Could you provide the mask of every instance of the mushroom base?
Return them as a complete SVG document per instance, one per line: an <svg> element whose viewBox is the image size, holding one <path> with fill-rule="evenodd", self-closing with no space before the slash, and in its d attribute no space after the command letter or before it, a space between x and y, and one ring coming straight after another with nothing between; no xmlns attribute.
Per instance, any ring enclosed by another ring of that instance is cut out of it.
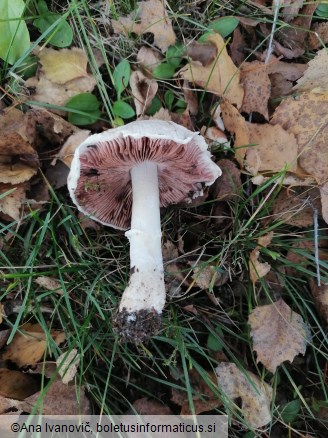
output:
<svg viewBox="0 0 328 438"><path fill-rule="evenodd" d="M113 329L124 341L136 343L137 344L148 340L158 333L162 325L162 320L161 315L154 309L143 309L132 313L123 308L122 310L117 312L113 319Z"/></svg>

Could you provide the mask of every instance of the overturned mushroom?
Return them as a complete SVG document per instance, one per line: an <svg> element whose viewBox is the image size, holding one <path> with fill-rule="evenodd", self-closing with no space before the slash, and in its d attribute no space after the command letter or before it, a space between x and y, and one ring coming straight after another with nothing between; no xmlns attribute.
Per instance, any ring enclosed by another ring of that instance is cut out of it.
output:
<svg viewBox="0 0 328 438"><path fill-rule="evenodd" d="M165 302L165 292L161 243L160 207L184 201L189 201L202 194L204 185L211 185L221 173L220 169L212 160L205 141L200 135L172 122L153 120L141 120L88 137L76 150L68 179L68 187L72 200L82 212L100 223L124 230L131 227L125 234L130 242L130 258L131 274L129 283L123 294L114 322L115 329L124 338L138 343L148 338L158 331L161 323L161 315Z"/></svg>

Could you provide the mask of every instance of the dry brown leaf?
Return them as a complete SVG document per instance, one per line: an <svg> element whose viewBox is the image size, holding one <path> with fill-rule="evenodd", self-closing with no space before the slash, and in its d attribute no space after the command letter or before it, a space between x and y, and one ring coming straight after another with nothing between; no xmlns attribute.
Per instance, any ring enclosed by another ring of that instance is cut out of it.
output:
<svg viewBox="0 0 328 438"><path fill-rule="evenodd" d="M320 211L320 195L318 189L305 190L294 188L291 190L287 189L283 189L276 198L274 203L272 215L275 220L281 220L290 225L298 227L307 227L313 225L313 209L316 208Z"/></svg>
<svg viewBox="0 0 328 438"><path fill-rule="evenodd" d="M265 263L259 262L260 251L261 247L266 247L270 244L273 237L273 232L269 232L267 235L261 236L258 240L258 246L251 252L249 262L249 272L250 278L253 284L263 277L268 274L271 268L270 264L266 262Z"/></svg>
<svg viewBox="0 0 328 438"><path fill-rule="evenodd" d="M305 0L282 0L280 4L281 9L280 11L283 17L284 21L288 23L298 15L299 11L303 6Z"/></svg>
<svg viewBox="0 0 328 438"><path fill-rule="evenodd" d="M90 404L85 394L84 387L80 387L78 393L75 386L67 386L58 380L53 382L48 390L42 398L42 415L87 415L91 413ZM20 406L25 412L31 412L41 395L39 391L23 401Z"/></svg>
<svg viewBox="0 0 328 438"><path fill-rule="evenodd" d="M271 84L268 73L266 64L257 60L250 62L244 62L241 68L241 73L240 77L241 83L244 87L244 96L241 111L249 114L253 112L258 112L267 120L269 119L268 104L271 92Z"/></svg>
<svg viewBox="0 0 328 438"><path fill-rule="evenodd" d="M192 388L195 393L193 397L195 412L196 415L205 412L209 411L216 408L222 404L219 398L216 396L205 382L203 378L193 369L189 372L189 377L190 383ZM189 404L187 392L178 390L173 387L171 401L177 405L181 406L181 410L180 415L191 415ZM215 386L217 385L217 381L216 376L214 372L208 372L209 379L211 379Z"/></svg>
<svg viewBox="0 0 328 438"><path fill-rule="evenodd" d="M56 361L56 364L63 383L67 385L71 381L73 380L77 372L78 367L80 362L80 356L76 349L72 349L68 354L64 353L59 356Z"/></svg>
<svg viewBox="0 0 328 438"><path fill-rule="evenodd" d="M7 415L5 416L10 415L9 411L17 407L18 404L19 406L20 401L13 399L5 397L4 397L0 395L0 415L4 414ZM1 421L0 430L0 434L2 431L2 427L3 429L5 425L4 425L3 421ZM9 426L9 428L12 423L12 421L11 419ZM2 420L4 419L4 417L3 416Z"/></svg>
<svg viewBox="0 0 328 438"><path fill-rule="evenodd" d="M197 95L189 85L188 81L184 81L183 84L182 90L184 94L184 99L187 104L187 109L191 115L197 115L198 111L198 102Z"/></svg>
<svg viewBox="0 0 328 438"><path fill-rule="evenodd" d="M318 312L322 317L327 324L328 322L328 285L326 284L321 284L319 287L315 279L310 279L309 282L311 292L313 296L315 306L316 306Z"/></svg>
<svg viewBox="0 0 328 438"><path fill-rule="evenodd" d="M62 295L63 291L60 282L56 279L49 277L43 276L41 276L34 279L34 282L43 288L47 290L54 291L58 294Z"/></svg>
<svg viewBox="0 0 328 438"><path fill-rule="evenodd" d="M178 74L188 81L197 85L219 96L223 96L232 103L237 105L239 109L242 104L244 93L243 88L240 83L240 73L236 66L233 63L226 49L226 44L221 36L215 33L208 36L205 45L212 43L217 51L217 57L209 64L204 66L198 61L191 60L187 65L180 70Z"/></svg>
<svg viewBox="0 0 328 438"><path fill-rule="evenodd" d="M142 46L138 52L137 56L137 60L138 64L149 72L151 72L162 62L163 58L162 54L149 47L143 46Z"/></svg>
<svg viewBox="0 0 328 438"><path fill-rule="evenodd" d="M17 332L12 341L7 347L5 351L0 356L2 360L9 360L15 363L20 367L27 365L34 364L41 360L47 348L47 338L45 333L40 325L27 323L20 328L21 333ZM65 340L65 335L63 332L56 330L52 330L51 335L54 341L58 345Z"/></svg>
<svg viewBox="0 0 328 438"><path fill-rule="evenodd" d="M248 321L251 327L251 335L253 339L253 348L257 355L257 362L261 362L268 370L274 373L279 365L287 360L292 362L297 354L305 354L307 345L310 339L310 332L308 327L301 316L294 311L281 299L272 304L256 307L250 315Z"/></svg>
<svg viewBox="0 0 328 438"><path fill-rule="evenodd" d="M131 73L130 80L130 85L135 106L137 116L144 114L151 105L152 101L156 94L158 89L158 83L154 79L150 79L143 74L142 72L137 70Z"/></svg>
<svg viewBox="0 0 328 438"><path fill-rule="evenodd" d="M20 162L14 164L8 163L0 163L0 183L16 185L30 180L37 172L37 169Z"/></svg>
<svg viewBox="0 0 328 438"><path fill-rule="evenodd" d="M285 79L292 82L295 81L301 77L307 68L306 64L294 63L290 63L279 61L276 57L271 56L269 64L267 66L268 75L280 73Z"/></svg>
<svg viewBox="0 0 328 438"><path fill-rule="evenodd" d="M71 135L69 136L65 142L56 157L56 158L61 160L68 167L70 167L76 148L90 135L90 131L88 130L78 130Z"/></svg>
<svg viewBox="0 0 328 438"><path fill-rule="evenodd" d="M218 365L218 366L215 370L220 388L227 398L234 399L240 397L242 401L241 409L244 417L251 427L256 428L264 426L272 420L271 411L272 390L271 386L264 382L251 372L248 371L246 376L242 371L240 371L234 363L225 363L225 362Z"/></svg>
<svg viewBox="0 0 328 438"><path fill-rule="evenodd" d="M282 102L276 109L270 123L274 125L279 125L288 132L295 135L298 144L299 164L307 174L313 176L319 184L325 183L328 177L327 143L328 131L328 94L316 94L304 92L295 98L290 96Z"/></svg>
<svg viewBox="0 0 328 438"><path fill-rule="evenodd" d="M51 82L62 85L68 82L82 77L87 78L92 81L91 77L87 72L87 67L88 61L84 50L74 47L67 49L55 50L51 48L44 47L39 51L38 55L42 68L42 72Z"/></svg>
<svg viewBox="0 0 328 438"><path fill-rule="evenodd" d="M218 180L212 185L211 190L213 197L219 200L230 200L234 198L239 195L242 185L240 171L234 162L230 160L226 159L222 159L217 162L217 165L221 168L222 174Z"/></svg>
<svg viewBox="0 0 328 438"><path fill-rule="evenodd" d="M19 222L21 215L20 215L22 204L26 198L26 191L29 186L25 183L19 184L15 186L10 184L4 184L0 183L0 195L3 195L10 190L15 189L12 193L10 193L0 199L0 211L9 217ZM1 172L1 165L0 170Z"/></svg>
<svg viewBox="0 0 328 438"><path fill-rule="evenodd" d="M138 414L141 415L171 415L173 414L171 410L168 406L162 404L157 401L149 399L145 397L134 401L133 406Z"/></svg>
<svg viewBox="0 0 328 438"><path fill-rule="evenodd" d="M312 50L316 50L322 47L322 45L327 44L328 42L328 24L327 20L322 22L316 23L315 22L311 29L313 32L309 33L308 38L308 44L310 49Z"/></svg>
<svg viewBox="0 0 328 438"><path fill-rule="evenodd" d="M1 155L31 155L37 157L35 149L30 145L34 142L36 133L34 124L23 112L14 107L8 107L0 112L0 129L1 133L0 142L0 151Z"/></svg>
<svg viewBox="0 0 328 438"><path fill-rule="evenodd" d="M308 67L301 78L297 81L297 85L293 89L297 91L317 93L328 93L328 77L327 73L328 69L328 53L326 49L322 49L316 54L315 58L308 63Z"/></svg>
<svg viewBox="0 0 328 438"><path fill-rule="evenodd" d="M232 60L236 66L240 66L245 59L246 55L245 47L247 49L247 45L243 36L238 26L234 31L233 33L233 37L232 41L230 45L230 51Z"/></svg>
<svg viewBox="0 0 328 438"><path fill-rule="evenodd" d="M132 32L141 35L149 32L154 34L154 44L164 52L168 49L168 47L174 44L176 40L176 36L173 29L171 20L168 18L168 14L164 6L164 2L157 0L150 0L138 2L138 8L137 13L133 12L128 17L120 17L119 20L112 20L111 22L115 33L121 33L127 35Z"/></svg>
<svg viewBox="0 0 328 438"><path fill-rule="evenodd" d="M193 41L187 45L186 50L186 55L185 55L187 59L191 58L193 61L200 62L204 67L213 64L217 56L217 49L216 45L209 43L201 43Z"/></svg>
<svg viewBox="0 0 328 438"><path fill-rule="evenodd" d="M295 137L292 133L287 132L279 125L274 126L267 124L256 124L246 123L250 134L250 143L256 146L252 146L247 149L245 167L249 172L255 175L260 171L267 171L278 172L284 169L288 169L290 171L295 171L297 167L297 157L298 149Z"/></svg>
<svg viewBox="0 0 328 438"><path fill-rule="evenodd" d="M235 157L238 162L240 166L243 166L246 153L248 146L250 143L249 133L246 122L244 118L234 106L225 99L221 104L222 114L222 118L226 129L231 133L235 135L234 145L235 151Z"/></svg>
<svg viewBox="0 0 328 438"><path fill-rule="evenodd" d="M188 262L189 265L192 266L193 271L192 278L197 286L202 290L212 290L214 286L220 286L224 283L226 279L226 275L222 274L223 273L218 272L217 267L214 265L207 264L206 266L194 266L194 262Z"/></svg>
<svg viewBox="0 0 328 438"><path fill-rule="evenodd" d="M2 368L4 369L0 369L0 396L17 400L23 400L27 397L35 393L39 388L39 384L36 379L32 376L22 372Z"/></svg>
<svg viewBox="0 0 328 438"><path fill-rule="evenodd" d="M326 223L328 223L328 183L326 183L319 187L320 191L321 198L322 216Z"/></svg>
<svg viewBox="0 0 328 438"><path fill-rule="evenodd" d="M210 146L213 142L219 144L224 144L228 147L228 140L225 134L219 128L215 127L211 127L207 128L205 126L201 128L201 133L205 138L205 139Z"/></svg>

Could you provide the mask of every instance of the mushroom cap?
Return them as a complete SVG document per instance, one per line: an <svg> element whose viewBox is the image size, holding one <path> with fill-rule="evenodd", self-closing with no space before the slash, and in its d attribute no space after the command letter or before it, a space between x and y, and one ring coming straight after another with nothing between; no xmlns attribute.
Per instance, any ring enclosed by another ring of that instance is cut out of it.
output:
<svg viewBox="0 0 328 438"><path fill-rule="evenodd" d="M141 120L97 134L90 136L76 149L68 178L68 188L72 199L80 211L102 224L125 230L130 227L132 204L132 187L130 173L132 167L144 161L156 162L158 166L158 172L160 199L160 206L166 207L171 204L190 201L203 193L203 185L210 186L221 174L221 170L211 159L211 154L207 149L207 145L203 137L171 121L151 120Z"/></svg>

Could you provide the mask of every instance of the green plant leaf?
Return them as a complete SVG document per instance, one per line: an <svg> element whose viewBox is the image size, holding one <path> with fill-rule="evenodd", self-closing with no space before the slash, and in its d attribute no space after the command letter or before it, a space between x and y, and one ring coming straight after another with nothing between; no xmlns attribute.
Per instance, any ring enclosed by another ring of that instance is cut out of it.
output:
<svg viewBox="0 0 328 438"><path fill-rule="evenodd" d="M119 101L114 102L113 107L112 105L113 112L116 117L120 117L123 119L127 119L132 118L135 114L135 112L133 108L127 103L121 100L117 100Z"/></svg>
<svg viewBox="0 0 328 438"><path fill-rule="evenodd" d="M55 22L62 18L60 22L57 24L48 37L49 39L49 44L61 48L70 46L72 42L73 38L73 32L70 26L64 18L60 14L56 14L49 11L46 2L42 0L40 0L37 5L40 14L39 18L35 19L33 23L36 28L42 33L46 32Z"/></svg>
<svg viewBox="0 0 328 438"><path fill-rule="evenodd" d="M157 66L153 71L153 76L158 79L163 79L161 80L169 79L173 77L175 71L175 67L167 62L163 62Z"/></svg>
<svg viewBox="0 0 328 438"><path fill-rule="evenodd" d="M280 410L280 414L284 422L289 423L293 423L297 417L300 411L301 405L301 401L298 399L296 399L281 406L279 410Z"/></svg>
<svg viewBox="0 0 328 438"><path fill-rule="evenodd" d="M27 79L35 75L37 70L38 63L38 59L36 56L30 55L23 60L15 70L15 73L20 76L24 79Z"/></svg>
<svg viewBox="0 0 328 438"><path fill-rule="evenodd" d="M174 67L174 69L178 68L181 62L184 46L180 43L169 47L166 53L166 59L168 63Z"/></svg>
<svg viewBox="0 0 328 438"><path fill-rule="evenodd" d="M152 102L150 106L146 112L146 115L150 115L151 116L155 114L157 112L162 108L162 104L160 100L157 96L155 96L152 101Z"/></svg>
<svg viewBox="0 0 328 438"><path fill-rule="evenodd" d="M30 48L30 36L25 22L22 18L25 8L25 4L23 0L0 0L0 58L12 65Z"/></svg>
<svg viewBox="0 0 328 438"><path fill-rule="evenodd" d="M171 90L167 90L165 93L164 98L165 103L168 109L171 110L174 100L174 95L172 91Z"/></svg>
<svg viewBox="0 0 328 438"><path fill-rule="evenodd" d="M85 113L83 114L72 112L68 112L68 121L73 124L78 125L87 125L95 123L99 119L101 112L99 109L100 103L95 95L88 93L81 93L71 98L66 104L66 108L75 110Z"/></svg>
<svg viewBox="0 0 328 438"><path fill-rule="evenodd" d="M208 28L211 29L215 30L217 32L224 38L231 34L239 24L239 20L236 18L232 16L226 16L213 21L209 23Z"/></svg>
<svg viewBox="0 0 328 438"><path fill-rule="evenodd" d="M176 102L175 106L176 108L180 108L185 109L187 106L186 102L182 99L178 99Z"/></svg>
<svg viewBox="0 0 328 438"><path fill-rule="evenodd" d="M316 11L316 15L320 16L321 17L328 17L328 3L320 3L317 8Z"/></svg>
<svg viewBox="0 0 328 438"><path fill-rule="evenodd" d="M222 329L218 326L215 327L215 332L219 335L215 336L214 334L210 333L209 333L207 341L207 347L211 350L215 352L222 351L224 345L220 337L223 337L223 333Z"/></svg>
<svg viewBox="0 0 328 438"><path fill-rule="evenodd" d="M124 60L118 64L114 70L113 75L114 84L117 94L119 100L121 96L121 94L127 86L129 82L131 71L130 65L128 61Z"/></svg>

